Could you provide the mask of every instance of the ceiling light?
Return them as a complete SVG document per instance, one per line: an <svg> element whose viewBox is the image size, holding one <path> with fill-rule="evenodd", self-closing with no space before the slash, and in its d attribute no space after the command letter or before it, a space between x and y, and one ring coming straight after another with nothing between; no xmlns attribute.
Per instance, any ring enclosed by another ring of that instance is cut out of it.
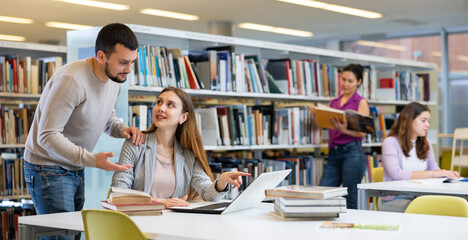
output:
<svg viewBox="0 0 468 240"><path fill-rule="evenodd" d="M253 30L264 31L276 33L281 34L291 35L303 37L312 37L313 33L311 32L298 30L285 28L276 27L265 25L256 24L250 23L242 23L238 25L238 27Z"/></svg>
<svg viewBox="0 0 468 240"><path fill-rule="evenodd" d="M15 41L25 41L26 39L26 38L22 36L8 35L0 34L0 40Z"/></svg>
<svg viewBox="0 0 468 240"><path fill-rule="evenodd" d="M85 30L91 28L92 28L92 26L86 25L72 24L68 23L54 22L47 22L46 21L45 26L50 27L59 28L75 30Z"/></svg>
<svg viewBox="0 0 468 240"><path fill-rule="evenodd" d="M380 42L364 41L360 40L362 41L357 41L356 44L360 45L373 47L380 48L384 48L392 50L402 51L406 51L407 49L406 47L398 45L382 43Z"/></svg>
<svg viewBox="0 0 468 240"><path fill-rule="evenodd" d="M32 19L20 18L4 16L0 16L0 21L5 22L17 23L26 24L32 24L33 22L33 20Z"/></svg>
<svg viewBox="0 0 468 240"><path fill-rule="evenodd" d="M190 21L199 20L199 16L181 13L174 12L162 10L154 9L143 9L139 11L141 13L149 15L159 16L164 17L173 18Z"/></svg>
<svg viewBox="0 0 468 240"><path fill-rule="evenodd" d="M57 1L67 3L80 5L92 7L108 9L115 10L120 10L118 11L127 10L131 8L127 5L118 4L105 2L96 1L88 0L54 0Z"/></svg>
<svg viewBox="0 0 468 240"><path fill-rule="evenodd" d="M382 17L384 16L380 13L364 10L353 8L338 5L315 1L309 0L276 0L282 2L283 2L300 5L310 7L322 9L341 13L346 14L362 17L373 19Z"/></svg>

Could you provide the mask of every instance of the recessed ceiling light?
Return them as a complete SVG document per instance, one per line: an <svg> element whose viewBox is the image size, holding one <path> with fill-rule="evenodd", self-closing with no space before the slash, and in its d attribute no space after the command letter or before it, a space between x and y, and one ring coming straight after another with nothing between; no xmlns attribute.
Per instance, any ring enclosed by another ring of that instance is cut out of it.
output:
<svg viewBox="0 0 468 240"><path fill-rule="evenodd" d="M181 13L169 11L154 9L144 9L140 10L140 13L157 16L164 17L173 18L190 21L199 20L199 16Z"/></svg>
<svg viewBox="0 0 468 240"><path fill-rule="evenodd" d="M356 44L360 45L373 47L391 49L389 50L406 51L407 49L407 48L403 46L391 44L382 43L380 42L365 41L359 40L361 41L357 41Z"/></svg>
<svg viewBox="0 0 468 240"><path fill-rule="evenodd" d="M75 30L85 30L91 28L92 28L92 26L86 25L72 24L68 23L54 22L47 22L46 21L45 26L50 27L59 28Z"/></svg>
<svg viewBox="0 0 468 240"><path fill-rule="evenodd" d="M257 24L251 23L242 23L237 25L239 26L237 27L253 30L263 31L289 35L304 37L312 37L313 33L311 32L298 30L285 28Z"/></svg>
<svg viewBox="0 0 468 240"><path fill-rule="evenodd" d="M17 41L25 41L26 39L25 37L21 36L10 35L0 34L0 40Z"/></svg>
<svg viewBox="0 0 468 240"><path fill-rule="evenodd" d="M374 19L384 17L381 13L364 10L348 7L332 4L330 4L322 2L309 0L276 0L282 2L283 2L300 5L310 7L322 9L341 13L346 14L362 17Z"/></svg>
<svg viewBox="0 0 468 240"><path fill-rule="evenodd" d="M120 10L118 11L127 10L131 8L127 5L117 4L113 3L96 1L88 0L54 0L56 1L73 4L86 6L100 8L115 10Z"/></svg>
<svg viewBox="0 0 468 240"><path fill-rule="evenodd" d="M0 16L0 21L5 22L17 23L24 24L32 24L34 21L31 19L21 18L5 16Z"/></svg>

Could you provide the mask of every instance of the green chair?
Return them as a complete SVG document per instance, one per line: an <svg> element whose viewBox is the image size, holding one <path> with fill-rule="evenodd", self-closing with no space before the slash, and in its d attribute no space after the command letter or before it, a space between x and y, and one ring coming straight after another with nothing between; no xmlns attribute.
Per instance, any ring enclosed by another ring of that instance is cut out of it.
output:
<svg viewBox="0 0 468 240"><path fill-rule="evenodd" d="M435 195L424 195L426 196L421 196L413 200L407 208L405 213L424 214L429 215L455 216L462 217L468 217L468 204L466 200L460 197L451 196Z"/></svg>
<svg viewBox="0 0 468 240"><path fill-rule="evenodd" d="M130 217L123 213L115 211L105 210L90 209L86 210L82 210L82 216L84 225L86 240L126 240L130 239L135 240L146 240L148 236L143 233L133 221Z"/></svg>
<svg viewBox="0 0 468 240"><path fill-rule="evenodd" d="M375 167L377 168L372 168L371 172L372 176L372 182L382 182L383 180L384 170L383 172L383 167ZM378 197L373 197L373 200L374 210L377 210L378 212Z"/></svg>

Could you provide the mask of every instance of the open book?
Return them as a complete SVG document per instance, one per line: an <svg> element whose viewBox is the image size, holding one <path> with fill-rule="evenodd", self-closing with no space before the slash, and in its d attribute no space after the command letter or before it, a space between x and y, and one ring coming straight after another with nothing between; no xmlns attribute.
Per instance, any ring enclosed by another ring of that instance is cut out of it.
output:
<svg viewBox="0 0 468 240"><path fill-rule="evenodd" d="M318 126L322 128L333 128L333 124L330 124L329 120L334 118L339 120L340 122L344 122L345 116L347 120L347 129L367 133L374 133L375 129L374 123L374 119L371 117L362 115L355 111L351 110L347 110L345 111L329 107L322 105L318 105L320 106L315 107Z"/></svg>
<svg viewBox="0 0 468 240"><path fill-rule="evenodd" d="M114 204L140 204L151 203L152 199L152 198L149 194L142 191L134 190L115 187L111 187L110 194L109 192L108 202Z"/></svg>

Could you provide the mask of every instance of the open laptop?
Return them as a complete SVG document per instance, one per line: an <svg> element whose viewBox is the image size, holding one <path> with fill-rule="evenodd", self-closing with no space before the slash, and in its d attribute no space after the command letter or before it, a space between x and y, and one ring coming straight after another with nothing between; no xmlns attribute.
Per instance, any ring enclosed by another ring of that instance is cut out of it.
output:
<svg viewBox="0 0 468 240"><path fill-rule="evenodd" d="M265 198L265 189L271 189L276 187L291 171L291 169L279 171L272 172L262 173L241 193L231 202L224 202L212 203L201 206L197 204L191 204L194 206L186 207L171 207L167 209L169 209L178 212L201 213L210 214L225 214L239 211L251 208L253 208Z"/></svg>

